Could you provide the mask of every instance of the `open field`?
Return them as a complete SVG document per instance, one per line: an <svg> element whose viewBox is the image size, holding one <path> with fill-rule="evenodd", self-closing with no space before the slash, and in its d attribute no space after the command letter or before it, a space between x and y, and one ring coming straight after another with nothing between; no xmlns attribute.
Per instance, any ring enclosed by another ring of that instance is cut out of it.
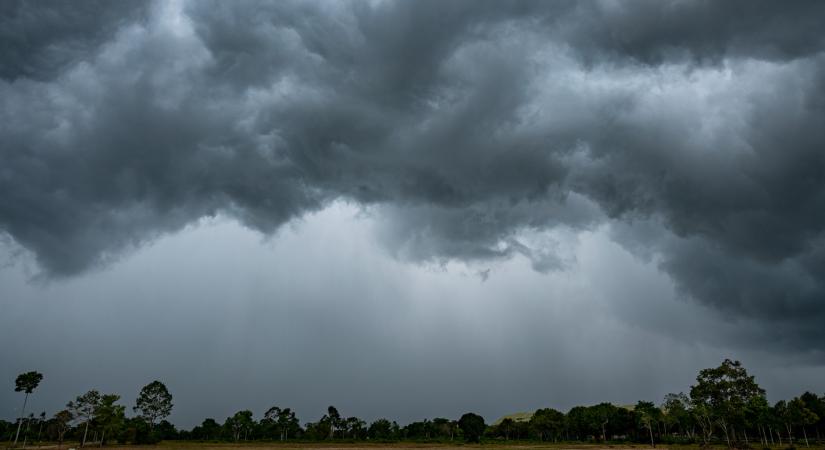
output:
<svg viewBox="0 0 825 450"><path fill-rule="evenodd" d="M155 446L114 445L104 447L113 450L191 450L197 449L220 450L269 450L282 448L287 449L359 450L364 449L436 449L443 450L465 448L529 449L582 450L637 450L650 449L650 446L640 445L598 445L559 443L517 442L494 441L481 444L447 443L428 442L424 443L408 442L373 443L340 443L309 442L265 443L241 443L237 444L219 443L173 442L165 442ZM700 450L699 445L657 445L656 450ZM728 450L725 446L720 445L707 448L705 450ZM810 450L825 450L822 445L811 445ZM787 446L771 446L770 450L785 450ZM77 444L68 446L64 444L63 449L78 448ZM55 449L57 446L39 447L44 450L48 448ZM86 446L90 449L99 448L94 446ZM808 450L804 446L799 448Z"/></svg>
<svg viewBox="0 0 825 450"><path fill-rule="evenodd" d="M227 443L185 442L166 442L156 445L108 445L102 448L122 450L192 450L197 449L220 450L255 450L286 449L353 450L375 450L384 448L397 449L437 449L442 450L476 448L540 449L571 450L615 450L650 449L650 446L638 445L613 445L563 444L509 441L511 442L486 442L482 444L465 444L461 442L451 443L425 442L393 442L373 443L359 442L355 443L337 442L280 442L239 444ZM699 446L657 446L657 450L698 450ZM57 444L48 445L38 446L26 446L26 450L37 450L58 449ZM80 448L79 444L64 442L62 449L64 450ZM92 449L101 448L96 445L87 445L86 449ZM784 450L784 448L777 447L773 450ZM719 446L719 450L726 449Z"/></svg>
<svg viewBox="0 0 825 450"><path fill-rule="evenodd" d="M355 450L400 449L436 449L443 450L468 448L533 449L580 450L604 450L609 448L613 450L630 449L634 447L614 447L564 446L548 444L528 443L500 443L470 444L456 443L452 444L444 443L412 443L408 442L386 443L354 443L350 444L344 443L324 443L294 442L296 443L250 444L240 444L236 445L230 444L163 444L159 446L135 446L107 447L111 449L126 450L191 450L195 449L224 450L269 450L282 448L295 449ZM664 449L666 447L656 447ZM640 449L645 447L636 447Z"/></svg>

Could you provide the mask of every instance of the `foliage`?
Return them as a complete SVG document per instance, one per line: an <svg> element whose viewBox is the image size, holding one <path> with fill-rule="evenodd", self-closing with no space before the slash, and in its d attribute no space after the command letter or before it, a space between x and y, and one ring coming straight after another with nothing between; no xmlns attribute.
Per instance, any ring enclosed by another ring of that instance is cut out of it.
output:
<svg viewBox="0 0 825 450"><path fill-rule="evenodd" d="M605 447L620 443L637 443L677 445L695 443L711 447L725 444L742 448L759 446L765 448L800 445L821 445L825 422L825 397L808 392L789 400L781 400L772 407L768 405L764 392L738 362L725 360L721 366L700 371L689 395L682 393L666 395L660 407L649 401L639 401L633 406L620 407L609 403L573 407L566 414L550 407L504 419L492 426L486 426L482 417L472 413L465 414L458 420L440 417L412 422L401 427L395 422L381 418L369 424L357 417L341 415L337 408L330 406L319 421L301 426L293 409L274 406L265 411L261 420L256 420L251 410L242 410L227 418L222 425L210 418L190 430L177 430L173 424L163 418L171 412L171 396L161 382L153 382L142 389L135 411L141 414L127 419L117 394L102 395L92 389L68 403L67 408L47 421L44 413L38 418L33 415L13 423L0 420L0 438L8 442L13 440L17 429L21 429L21 441L43 440L62 443L64 439L80 441L83 446L89 437L100 447L114 441L140 445L157 443L161 440L232 441L263 440L294 440L303 441L338 440L384 442L402 440L444 442L462 439L472 442L499 440L575 441L596 443ZM21 384L20 392L25 392L28 385Z"/></svg>
<svg viewBox="0 0 825 450"><path fill-rule="evenodd" d="M754 377L749 375L739 361L733 361L726 359L719 367L704 369L700 371L697 377L697 384L691 387L690 394L693 403L702 410L706 417L723 430L727 442L729 446L736 444L736 435L731 432L732 427L741 428L745 426L748 406L765 397L765 392L756 382Z"/></svg>
<svg viewBox="0 0 825 450"><path fill-rule="evenodd" d="M458 426L462 431L467 442L479 442L481 437L485 430L486 426L483 417L473 413L466 413L458 420Z"/></svg>
<svg viewBox="0 0 825 450"><path fill-rule="evenodd" d="M115 404L121 397L115 394L102 395L98 404L93 413L94 415L93 419L102 432L101 439L101 444L105 444L105 440L107 436L117 436L122 429L125 421L125 406Z"/></svg>
<svg viewBox="0 0 825 450"><path fill-rule="evenodd" d="M565 424L565 417L563 413L551 408L544 408L536 411L531 418L529 422L530 429L538 436L539 440L550 440L551 438L555 441L560 437L564 430Z"/></svg>
<svg viewBox="0 0 825 450"><path fill-rule="evenodd" d="M150 430L153 429L158 420L167 417L171 412L173 406L172 401L172 397L165 385L161 382L156 380L142 388L136 402L136 406L132 409L136 412L148 423Z"/></svg>
<svg viewBox="0 0 825 450"><path fill-rule="evenodd" d="M18 375L15 381L15 392L24 392L27 394L31 394L35 388L36 389L43 378L43 375L40 373L35 371L31 371Z"/></svg>

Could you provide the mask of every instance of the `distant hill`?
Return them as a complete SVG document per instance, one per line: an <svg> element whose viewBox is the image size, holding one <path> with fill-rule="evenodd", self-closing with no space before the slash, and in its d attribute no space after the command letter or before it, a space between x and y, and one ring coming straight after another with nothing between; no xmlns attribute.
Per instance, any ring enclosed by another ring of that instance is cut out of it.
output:
<svg viewBox="0 0 825 450"><path fill-rule="evenodd" d="M497 425L506 418L509 418L517 422L525 422L529 421L532 417L534 413L534 412L519 412L503 416L498 419L491 424L493 425ZM635 410L635 405L631 404L629 405L615 405L619 408L622 408L631 411Z"/></svg>
<svg viewBox="0 0 825 450"><path fill-rule="evenodd" d="M502 421L507 418L509 418L517 422L526 422L530 420L535 412L518 412L503 416L496 420L492 425L498 425Z"/></svg>

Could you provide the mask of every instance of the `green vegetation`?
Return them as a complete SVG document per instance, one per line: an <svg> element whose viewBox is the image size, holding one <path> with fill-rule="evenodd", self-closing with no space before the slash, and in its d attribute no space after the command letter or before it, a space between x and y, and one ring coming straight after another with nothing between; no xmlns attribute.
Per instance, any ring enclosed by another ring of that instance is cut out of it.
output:
<svg viewBox="0 0 825 450"><path fill-rule="evenodd" d="M21 427L25 414L25 410L29 395L32 393L43 379L43 375L35 371L31 371L19 375L15 381L15 392L23 392L25 393L23 405L20 416L18 419L18 423L17 430L15 434L14 444L16 445L18 441Z"/></svg>
<svg viewBox="0 0 825 450"><path fill-rule="evenodd" d="M756 447L793 449L797 446L823 445L825 434L825 397L808 392L787 401L783 400L771 406L766 399L765 392L738 361L725 360L719 367L701 370L688 393L667 394L660 405L642 400L631 406L618 406L608 403L573 407L566 413L550 408L507 416L489 425L478 414L466 413L457 420L437 418L415 422L402 426L385 418L368 423L356 417L347 417L330 405L321 419L302 425L291 408L271 406L258 421L253 411L242 410L220 422L210 417L190 430L179 430L166 420L172 410L172 396L162 382L155 381L142 388L133 409L138 415L128 418L117 394L102 394L94 389L79 396L51 418L21 415L16 423L0 421L0 438L9 443L21 436L24 443L44 440L63 444L64 439L101 446L113 443L154 444L163 440L183 447L196 443L219 447L225 442L252 445L256 442L300 443L363 445L395 442L440 444L463 443L553 445L559 444L636 445L655 447L664 444L670 449L693 445L744 449ZM28 396L42 380L42 375L30 371L18 377L15 390L25 392L24 407Z"/></svg>

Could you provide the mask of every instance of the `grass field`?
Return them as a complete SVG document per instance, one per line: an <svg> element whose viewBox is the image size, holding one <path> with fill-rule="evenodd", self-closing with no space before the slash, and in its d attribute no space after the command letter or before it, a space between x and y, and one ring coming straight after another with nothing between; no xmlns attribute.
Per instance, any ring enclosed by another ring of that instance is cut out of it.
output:
<svg viewBox="0 0 825 450"><path fill-rule="evenodd" d="M303 449L344 450L373 449L441 449L478 448L578 450L644 450L652 447L643 445L604 445L539 443L535 442L516 442L494 441L481 444L447 443L426 443L404 442L380 443L320 443L298 442L276 443L248 443L234 444L165 442L157 446L106 446L110 449L129 450L192 450L197 449L220 450L267 450L283 448L288 449L299 448ZM699 450L700 446L670 445L657 445L656 450ZM808 449L803 446L797 449L802 450L825 450L822 446L812 446ZM717 446L706 450L727 450L726 446ZM771 450L786 450L785 446L774 446Z"/></svg>
<svg viewBox="0 0 825 450"><path fill-rule="evenodd" d="M592 450L646 450L652 447L645 445L607 445L585 444L490 441L480 444L424 442L420 443L412 442L371 443L359 442L291 442L281 443L277 442L265 443L258 442L240 443L215 443L167 441L154 446L118 445L108 445L102 448L113 450L193 450L197 449L218 450L265 450L288 449L349 450L370 449L437 449L441 450L469 448L512 449ZM655 450L700 450L699 445L657 445ZM57 449L56 444L37 446L26 446L27 450L50 450ZM799 446L797 450L825 450L820 443L809 447ZM78 443L64 443L61 450L79 449ZM702 449L703 450L729 450L723 444ZM767 448L771 450L786 450L787 446L775 446ZM86 449L91 450L101 448L94 445L87 445ZM761 450L763 447L754 447L754 450Z"/></svg>

